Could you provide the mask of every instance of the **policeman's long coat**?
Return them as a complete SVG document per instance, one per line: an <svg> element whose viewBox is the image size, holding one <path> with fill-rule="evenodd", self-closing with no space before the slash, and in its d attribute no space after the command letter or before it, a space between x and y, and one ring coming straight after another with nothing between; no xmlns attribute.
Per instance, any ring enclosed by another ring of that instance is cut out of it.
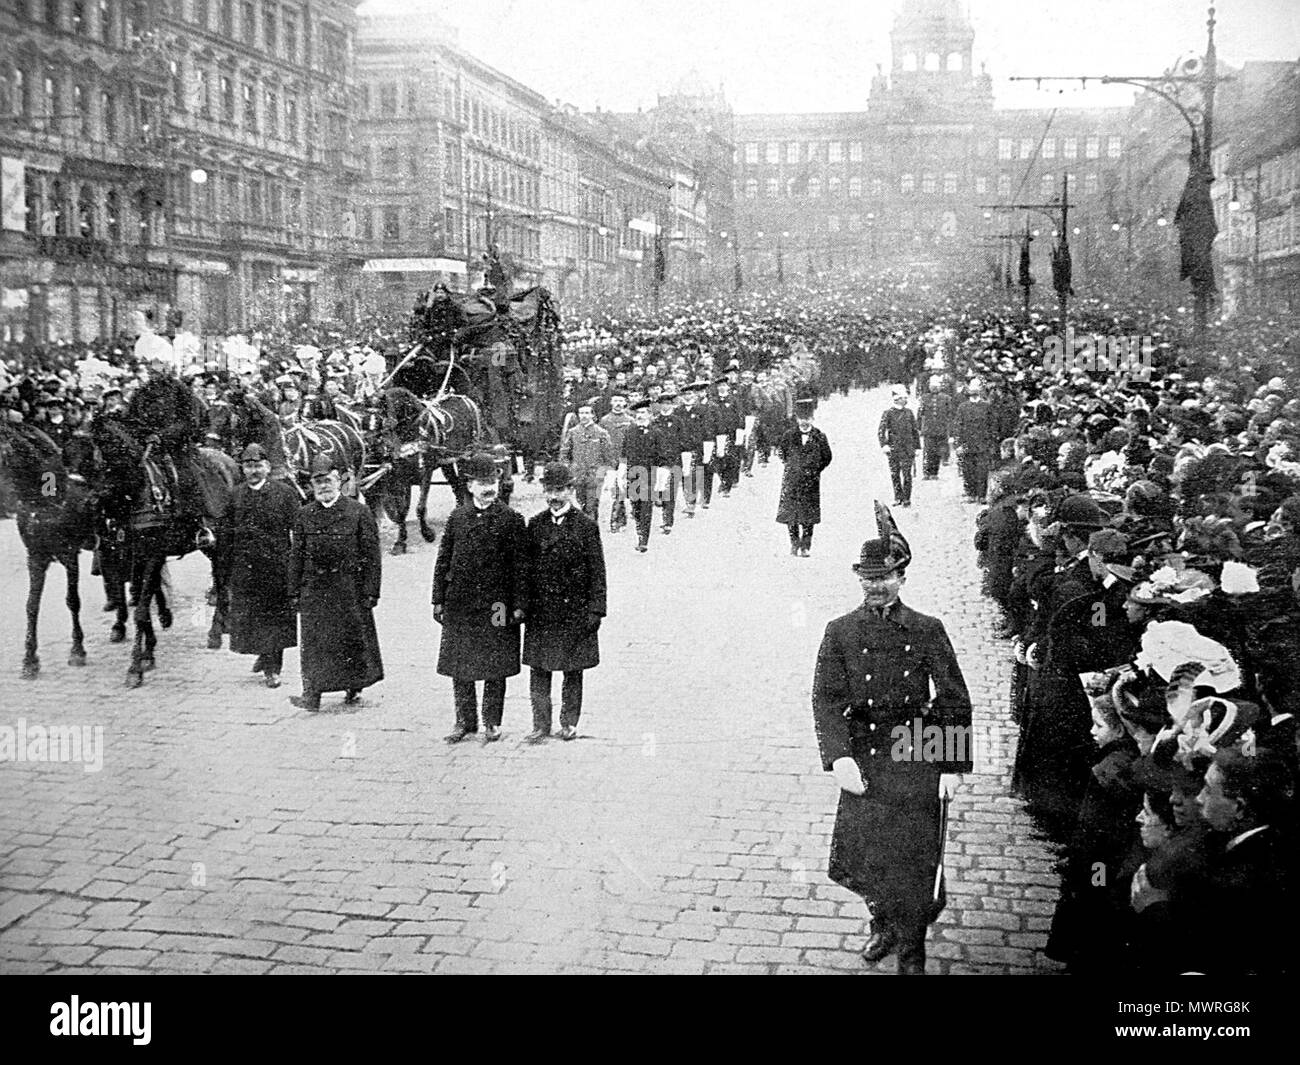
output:
<svg viewBox="0 0 1300 1065"><path fill-rule="evenodd" d="M296 491L283 481L269 480L257 491L245 483L236 487L218 534L219 563L229 597L227 620L231 651L242 654L264 654L297 645L296 620L291 604L290 569L293 530L302 504Z"/></svg>
<svg viewBox="0 0 1300 1065"><path fill-rule="evenodd" d="M289 569L290 588L300 598L301 666L305 690L320 692L363 689L383 679L383 665L370 602L380 597L382 560L376 523L368 508L352 499L342 496L329 508L313 500L301 508L294 529L294 540Z"/></svg>
<svg viewBox="0 0 1300 1065"><path fill-rule="evenodd" d="M525 607L526 589L526 547L524 518L498 500L481 511L470 502L455 509L447 521L434 569L432 603L444 607L437 667L439 675L475 680L498 679L516 675L520 670L520 625L513 620L514 611Z"/></svg>
<svg viewBox="0 0 1300 1065"><path fill-rule="evenodd" d="M829 623L819 651L813 689L813 711L823 767L828 770L840 757L852 757L859 766L868 791L861 797L841 791L832 840L829 877L866 899L917 912L930 906L936 873L940 824L938 775L972 770L971 703L965 682L942 622L896 602L884 618L863 606ZM926 749L924 728L937 724L954 742L938 750ZM913 747L918 722L921 729L922 748Z"/></svg>
<svg viewBox="0 0 1300 1065"><path fill-rule="evenodd" d="M781 524L813 525L820 523L820 475L832 460L832 452L825 434L815 427L810 430L808 443L803 445L800 430L796 427L786 432L778 442L778 450L784 465L780 497L776 519Z"/></svg>
<svg viewBox="0 0 1300 1065"><path fill-rule="evenodd" d="M576 508L571 508L557 525L548 509L527 522L528 591L523 652L523 664L549 671L569 671L590 669L599 664L598 634L591 624L592 615L603 617L606 611L606 572L598 524Z"/></svg>

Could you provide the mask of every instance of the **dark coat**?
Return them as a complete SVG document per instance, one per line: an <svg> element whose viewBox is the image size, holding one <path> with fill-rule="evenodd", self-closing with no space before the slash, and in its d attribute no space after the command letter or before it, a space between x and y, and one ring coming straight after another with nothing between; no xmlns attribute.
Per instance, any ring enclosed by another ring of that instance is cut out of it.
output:
<svg viewBox="0 0 1300 1065"><path fill-rule="evenodd" d="M798 426L785 432L778 444L778 452L784 464L780 498L775 521L782 524L814 525L820 523L820 475L832 462L832 452L825 434L814 426L810 431L807 445L802 443Z"/></svg>
<svg viewBox="0 0 1300 1065"><path fill-rule="evenodd" d="M878 429L878 440L882 448L890 446L892 455L903 453L914 452L920 448L920 439L915 418L911 410L905 407L897 408L891 406L883 412Z"/></svg>
<svg viewBox="0 0 1300 1065"><path fill-rule="evenodd" d="M1132 872L1120 872L1137 836L1135 817L1142 804L1142 793L1133 780L1133 767L1140 754L1134 741L1126 736L1104 747L1091 773L1067 852L1062 889L1045 952L1047 956L1070 964L1074 969L1094 971L1112 966L1128 938L1132 917L1128 898Z"/></svg>
<svg viewBox="0 0 1300 1065"><path fill-rule="evenodd" d="M976 455L996 455L998 451L997 429L993 410L988 402L981 399L967 401L957 408L955 417L954 434L959 446Z"/></svg>
<svg viewBox="0 0 1300 1065"><path fill-rule="evenodd" d="M548 509L536 515L527 522L527 598L523 661L528 666L549 671L570 671L590 669L599 664L598 619L606 614L606 572L598 523L573 507L557 526Z"/></svg>
<svg viewBox="0 0 1300 1065"><path fill-rule="evenodd" d="M499 679L520 673L520 627L513 617L515 611L525 609L527 544L524 518L498 500L481 511L471 502L454 510L448 519L434 569L432 603L444 607L437 671L440 675L469 680Z"/></svg>
<svg viewBox="0 0 1300 1065"><path fill-rule="evenodd" d="M384 679L383 665L371 604L380 597L382 562L376 521L368 509L355 500L341 496L330 508L313 501L300 508L295 525L289 571L290 592L300 599L301 643L301 668L305 690L320 692L363 689Z"/></svg>
<svg viewBox="0 0 1300 1065"><path fill-rule="evenodd" d="M828 771L840 757L853 757L868 787L863 797L841 791L832 840L829 876L870 902L886 902L916 913L930 906L936 873L940 822L938 775L972 770L971 702L961 670L943 624L938 620L896 602L884 618L862 607L828 623L819 652L813 687L813 710L822 764ZM926 729L933 724L957 741L940 751L926 750ZM923 750L913 752L919 722Z"/></svg>
<svg viewBox="0 0 1300 1065"><path fill-rule="evenodd" d="M262 654L297 645L297 628L290 585L290 565L293 532L302 503L296 491L283 481L269 480L257 491L245 483L237 486L218 533L218 562L229 598L227 621L231 651L242 654Z"/></svg>
<svg viewBox="0 0 1300 1065"><path fill-rule="evenodd" d="M934 438L945 438L951 435L953 415L953 401L951 396L942 392L928 392L921 399L918 421L918 427L923 436Z"/></svg>

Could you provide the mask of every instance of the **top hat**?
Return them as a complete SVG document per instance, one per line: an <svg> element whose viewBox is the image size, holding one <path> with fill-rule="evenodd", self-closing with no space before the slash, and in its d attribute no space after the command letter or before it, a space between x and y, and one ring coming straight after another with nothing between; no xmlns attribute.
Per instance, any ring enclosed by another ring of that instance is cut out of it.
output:
<svg viewBox="0 0 1300 1065"><path fill-rule="evenodd" d="M811 417L815 410L816 405L816 401L810 398L800 399L795 401L794 405L795 415L800 416Z"/></svg>
<svg viewBox="0 0 1300 1065"><path fill-rule="evenodd" d="M650 407L654 401L647 399L643 399L630 405L630 410L637 411L650 408Z"/></svg>
<svg viewBox="0 0 1300 1065"><path fill-rule="evenodd" d="M569 487L574 484L574 477L568 465L559 462L555 462L547 465L544 469L541 480L542 490L557 490Z"/></svg>

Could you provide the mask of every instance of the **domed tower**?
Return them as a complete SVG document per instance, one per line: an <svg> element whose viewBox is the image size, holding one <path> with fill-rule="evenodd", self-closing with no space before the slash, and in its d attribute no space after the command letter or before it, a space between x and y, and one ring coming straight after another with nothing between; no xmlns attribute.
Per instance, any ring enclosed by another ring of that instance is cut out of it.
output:
<svg viewBox="0 0 1300 1065"><path fill-rule="evenodd" d="M969 99L975 86L975 77L972 67L973 27L958 0L904 0L891 30L892 72L893 87L905 93L921 93L932 99L938 97L954 102Z"/></svg>

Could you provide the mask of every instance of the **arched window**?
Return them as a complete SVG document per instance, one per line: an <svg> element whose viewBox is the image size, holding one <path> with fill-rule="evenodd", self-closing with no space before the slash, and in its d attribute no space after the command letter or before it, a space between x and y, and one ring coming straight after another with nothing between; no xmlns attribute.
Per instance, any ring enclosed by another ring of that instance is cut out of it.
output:
<svg viewBox="0 0 1300 1065"><path fill-rule="evenodd" d="M76 194L77 198L75 206L77 231L76 235L87 239L96 236L94 201L94 192L90 186L81 185Z"/></svg>
<svg viewBox="0 0 1300 1065"><path fill-rule="evenodd" d="M960 72L963 68L963 55L959 52L950 52L947 57L947 70L951 72Z"/></svg>
<svg viewBox="0 0 1300 1065"><path fill-rule="evenodd" d="M105 226L108 238L111 242L119 242L121 235L118 197L115 189L110 189L106 196L105 203Z"/></svg>

